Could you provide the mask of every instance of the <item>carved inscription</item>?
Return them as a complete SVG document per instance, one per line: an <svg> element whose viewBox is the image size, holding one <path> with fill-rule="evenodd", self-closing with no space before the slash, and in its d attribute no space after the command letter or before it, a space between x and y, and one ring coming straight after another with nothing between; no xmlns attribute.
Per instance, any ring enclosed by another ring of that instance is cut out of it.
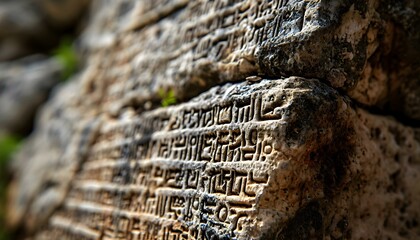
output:
<svg viewBox="0 0 420 240"><path fill-rule="evenodd" d="M264 81L251 87L245 84L230 86L236 94L228 100L200 101L200 98L190 103L144 113L138 117L134 115L117 123L110 123L102 127L101 135L91 151L89 159L85 162L75 180L62 210L52 217L51 223L53 227L89 238L116 239L205 239L216 235L220 239L231 239L238 238L246 227L255 221L257 199L269 181L270 173L277 163L275 139L277 132L281 131L283 105L282 94L286 91L272 82ZM220 88L223 92L228 87Z"/></svg>
<svg viewBox="0 0 420 240"><path fill-rule="evenodd" d="M105 25L110 30L104 32L121 32L110 39L109 35L101 32L83 40L91 49L97 49L98 43L103 37L105 42L112 42L116 45L111 48L107 46L94 53L96 57L100 58L104 73L103 80L109 84L105 96L106 101L114 105L118 105L137 97L141 99L150 99L151 95L157 94L157 87L170 87L176 89L177 94L190 97L198 93L201 85L210 86L222 82L240 80L251 74L258 72L256 54L258 47L268 40L276 38L286 38L299 32L304 20L306 1L273 0L269 1L241 0L214 1L200 0L196 1L174 0L154 0L153 4L148 1L136 1L133 7L126 9L123 15L118 15L118 11L109 14L99 25ZM220 114L220 121L228 121L230 109L222 107ZM105 3L104 8L108 10L113 7L117 9L125 1ZM162 9L171 10L177 10L176 14L162 15ZM191 112L189 124L198 124L192 119L199 113ZM159 21L155 22L151 16L160 16ZM204 122L211 119L199 118ZM241 113L246 116L246 109ZM176 4L181 8L173 8ZM243 117L238 114L237 118Z"/></svg>

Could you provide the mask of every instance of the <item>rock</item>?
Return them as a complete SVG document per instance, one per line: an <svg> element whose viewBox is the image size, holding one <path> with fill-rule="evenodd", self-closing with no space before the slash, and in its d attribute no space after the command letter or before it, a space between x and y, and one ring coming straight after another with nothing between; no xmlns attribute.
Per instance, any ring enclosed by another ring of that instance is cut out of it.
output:
<svg viewBox="0 0 420 240"><path fill-rule="evenodd" d="M16 180L10 188L10 206L14 209L8 213L9 225L16 226L24 222L26 230L31 232L45 222L52 213L63 201L74 173L78 171L85 156L90 148L90 144L95 134L99 122L92 117L88 119L89 111L84 111L78 98L80 86L77 81L70 81L67 85L56 88L50 102L45 105L41 111L32 136L28 139L18 154L11 163L14 176Z"/></svg>
<svg viewBox="0 0 420 240"><path fill-rule="evenodd" d="M9 221L18 229L25 229L28 238L43 239L278 239L414 239L420 238L420 229L417 220L420 214L420 188L416 185L420 177L420 131L418 127L418 50L415 43L418 38L418 3L406 1L396 3L387 0L351 1L196 1L172 0L166 1L98 0L93 2L88 26L78 43L85 57L85 67L80 75L58 89L39 115L35 129L13 164L14 176L10 193ZM170 98L176 106L162 107L165 98Z"/></svg>
<svg viewBox="0 0 420 240"><path fill-rule="evenodd" d="M5 63L0 63L0 130L6 132L17 134L24 134L31 130L34 117L39 106L43 104L47 99L51 90L60 80L62 68L59 62L54 59L39 55L29 57L16 61Z"/></svg>
<svg viewBox="0 0 420 240"><path fill-rule="evenodd" d="M390 104L413 106L412 101L401 97L401 91L407 91L416 96L416 89L410 90L405 85L419 84L418 74L412 74L420 61L417 47L420 17L418 4L406 1L396 4L385 0L355 1L255 1L230 2L220 1L190 3L189 1L159 1L153 4L146 1L95 1L91 22L80 41L91 61L101 65L106 99L111 105L108 110L115 112L132 103L137 104L156 98L160 89L173 89L180 101L191 98L215 85L225 82L240 81L249 76L258 75L273 78L293 76L317 78L346 93L359 103L389 111L400 112ZM402 112L408 118L419 121L418 115L407 110Z"/></svg>
<svg viewBox="0 0 420 240"><path fill-rule="evenodd" d="M104 121L81 169L72 179L71 187L62 207L50 218L48 227L37 235L39 239L67 238L72 239L118 238L122 239L180 237L190 237L202 239L311 239L335 238L356 239L417 238L420 232L415 223L420 207L420 187L412 185L419 180L420 144L412 129L402 126L390 118L375 116L352 106L351 102L329 87L316 80L297 78L266 81L250 85L246 83L217 87L186 103L137 115L133 108L127 108L121 118L111 118Z"/></svg>

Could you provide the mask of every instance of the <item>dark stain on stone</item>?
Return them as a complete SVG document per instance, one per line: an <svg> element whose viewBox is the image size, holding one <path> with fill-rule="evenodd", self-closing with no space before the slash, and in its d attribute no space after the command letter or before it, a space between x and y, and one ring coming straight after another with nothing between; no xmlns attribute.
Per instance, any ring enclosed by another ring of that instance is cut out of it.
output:
<svg viewBox="0 0 420 240"><path fill-rule="evenodd" d="M324 192L327 197L332 197L336 191L340 190L344 181L349 163L349 160L354 151L354 144L352 144L353 129L349 128L345 126L337 126L337 130L334 134L334 136L330 142L322 146L316 153L317 157L315 157L319 162L320 165L319 178L323 180Z"/></svg>
<svg viewBox="0 0 420 240"><path fill-rule="evenodd" d="M325 195L329 198L342 189L350 159L354 153L355 145L355 134L353 125L348 116L342 115L341 110L342 102L338 92L326 85L320 82L314 86L302 84L300 87L304 88L309 87L313 93L295 96L295 100L290 107L291 111L300 117L293 117L286 127L285 132L285 138L289 146L293 145L298 146L306 145L308 149L307 156L302 162L311 166L317 169L318 173L317 179L321 181ZM325 132L331 132L330 137L326 137Z"/></svg>
<svg viewBox="0 0 420 240"><path fill-rule="evenodd" d="M271 239L268 235L266 239L291 240L316 239L323 240L323 217L319 209L320 207L318 202L314 201L309 203L308 205L302 208L297 212L295 217L289 221L285 227L278 233L276 237L272 236Z"/></svg>
<svg viewBox="0 0 420 240"><path fill-rule="evenodd" d="M220 234L213 228L210 225L206 224L201 224L200 227L202 231L203 234L202 239L211 240L229 240L233 238L229 235L231 234Z"/></svg>

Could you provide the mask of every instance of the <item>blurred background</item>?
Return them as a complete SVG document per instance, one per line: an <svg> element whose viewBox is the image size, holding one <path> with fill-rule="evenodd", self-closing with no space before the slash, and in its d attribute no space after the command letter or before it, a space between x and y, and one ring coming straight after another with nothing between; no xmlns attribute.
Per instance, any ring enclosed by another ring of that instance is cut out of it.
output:
<svg viewBox="0 0 420 240"><path fill-rule="evenodd" d="M14 154L27 136L31 133L37 113L48 98L53 88L57 85L69 79L78 70L79 64L76 38L81 32L85 24L89 7L89 0L0 0L0 240L15 239L19 234L19 230L11 231L7 229L6 218L7 189L8 181L11 177L8 167L12 163Z"/></svg>

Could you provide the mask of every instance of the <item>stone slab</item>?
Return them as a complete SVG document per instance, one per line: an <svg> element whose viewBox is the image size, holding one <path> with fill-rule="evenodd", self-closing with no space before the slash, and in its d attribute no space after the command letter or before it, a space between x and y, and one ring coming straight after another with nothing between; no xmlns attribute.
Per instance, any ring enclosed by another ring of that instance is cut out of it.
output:
<svg viewBox="0 0 420 240"><path fill-rule="evenodd" d="M90 24L80 42L90 59L89 63L101 69L101 86L97 91L104 91L104 99L110 106L106 109L115 114L126 105L143 105L148 101L159 101L159 91L172 89L179 100L183 101L197 95L213 86L226 82L241 81L250 76L257 75L267 78L297 76L319 79L345 92L359 103L402 114L409 118L419 120L415 107L419 90L406 85L419 85L418 71L419 51L414 43L420 39L416 26L420 18L418 4L405 2L397 4L385 0L355 1L304 1L300 0L280 1L185 1L181 0L163 1L122 1L95 1ZM402 112L392 104L407 106ZM409 97L401 97L400 92L408 92Z"/></svg>
<svg viewBox="0 0 420 240"><path fill-rule="evenodd" d="M50 218L48 227L39 233L38 238L99 239L304 239L345 238L349 239L399 237L414 238L420 234L414 222L419 213L419 188L412 185L419 180L420 147L413 130L402 126L389 118L374 116L352 106L350 101L331 88L317 80L296 78L227 85L214 88L190 102L171 107L158 109L138 115L133 109L129 109L118 119L107 119L103 124L86 159L72 181L69 193L60 209Z"/></svg>

